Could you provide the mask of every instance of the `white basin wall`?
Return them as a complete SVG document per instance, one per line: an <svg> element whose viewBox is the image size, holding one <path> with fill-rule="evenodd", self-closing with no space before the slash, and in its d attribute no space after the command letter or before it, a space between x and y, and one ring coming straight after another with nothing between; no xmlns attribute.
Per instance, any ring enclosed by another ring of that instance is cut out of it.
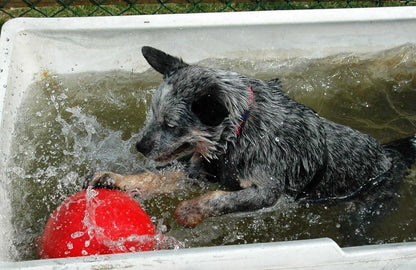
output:
<svg viewBox="0 0 416 270"><path fill-rule="evenodd" d="M54 74L118 70L141 72L149 68L140 52L142 46L149 45L182 57L188 62L195 62L208 58L283 59L299 56L313 58L348 52L365 53L416 42L416 7L390 8L278 11L197 14L110 17L33 19L25 18L11 20L3 26L0 44L0 200L4 204L0 209L0 260L8 261L13 248L10 243L11 225L9 220L11 208L8 202L4 171L9 154L14 122L17 110L29 85L42 79L45 73ZM369 269L374 266L387 266L391 264L416 267L416 247L414 243L341 249L329 239L317 240L228 247L207 248L119 255L77 259L50 260L31 262L0 263L0 267L31 268L45 269L63 264L85 268L97 266L132 265L142 268L155 268L173 264L180 268L229 268L241 264L241 268L253 268L309 266L315 269L331 269L335 262L337 267L363 264ZM252 254L260 254L264 251L268 257L261 264ZM227 259L218 259L217 253ZM304 253L300 258L297 250Z"/></svg>

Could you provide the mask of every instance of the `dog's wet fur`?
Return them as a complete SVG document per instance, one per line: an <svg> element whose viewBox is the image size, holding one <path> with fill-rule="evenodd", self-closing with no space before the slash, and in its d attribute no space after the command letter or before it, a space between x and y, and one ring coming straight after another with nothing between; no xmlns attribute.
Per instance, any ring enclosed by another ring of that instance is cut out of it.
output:
<svg viewBox="0 0 416 270"><path fill-rule="evenodd" d="M274 205L282 194L288 195L301 202L325 202L355 199L365 194L373 200L381 189L394 189L416 157L415 137L406 138L383 146L373 138L349 127L332 122L320 116L313 110L293 100L284 93L278 79L265 81L247 77L234 72L187 64L180 59L150 47L143 47L142 52L146 60L155 70L164 75L164 81L153 96L151 112L135 148L147 158L166 163L178 159L184 163L183 169L173 173L165 170L128 175L122 175L110 172L97 172L86 180L85 186L147 190L151 189L154 193L171 191L180 188L179 182L186 178L220 182L227 190L214 191L179 204L175 212L176 219L182 225L192 227L209 217L235 212L252 211Z"/></svg>

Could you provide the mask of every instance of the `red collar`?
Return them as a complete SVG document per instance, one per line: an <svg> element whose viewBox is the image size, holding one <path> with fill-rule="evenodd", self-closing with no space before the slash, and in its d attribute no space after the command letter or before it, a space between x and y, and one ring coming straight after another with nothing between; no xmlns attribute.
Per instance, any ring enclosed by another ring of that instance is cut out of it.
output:
<svg viewBox="0 0 416 270"><path fill-rule="evenodd" d="M250 107L253 102L254 98L254 94L253 90L251 86L250 85L248 89L250 93L249 101L247 105L246 109L241 116L241 121L238 125L236 131L235 130L236 135L239 135L247 120L250 114Z"/></svg>

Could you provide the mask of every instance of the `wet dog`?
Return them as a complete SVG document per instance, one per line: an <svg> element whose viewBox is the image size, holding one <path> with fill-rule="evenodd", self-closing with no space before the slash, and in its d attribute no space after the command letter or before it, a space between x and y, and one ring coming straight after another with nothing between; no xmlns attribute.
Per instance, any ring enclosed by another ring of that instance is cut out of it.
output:
<svg viewBox="0 0 416 270"><path fill-rule="evenodd" d="M251 211L272 206L282 194L287 194L299 201L313 201L346 200L372 190L389 181L391 175L404 171L416 158L415 136L387 145L381 145L373 138L356 130L330 121L321 117L313 110L289 98L282 90L278 80L265 81L247 77L234 72L189 65L180 59L150 47L143 47L142 52L145 58L154 69L164 75L164 81L153 96L151 114L135 148L147 158L166 163L179 158L184 164L183 169L175 171L168 169L131 175L122 175L111 172L97 172L87 179L85 186L104 187L110 186L125 190L135 188L155 193L171 191L181 187L180 181L187 178L220 182L227 189L210 192L179 204L175 212L176 220L184 226L195 226L206 218L234 212Z"/></svg>

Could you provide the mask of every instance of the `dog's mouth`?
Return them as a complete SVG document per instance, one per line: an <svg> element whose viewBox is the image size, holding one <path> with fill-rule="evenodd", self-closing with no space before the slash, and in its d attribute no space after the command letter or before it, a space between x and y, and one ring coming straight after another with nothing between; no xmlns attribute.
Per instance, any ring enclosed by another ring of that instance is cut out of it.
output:
<svg viewBox="0 0 416 270"><path fill-rule="evenodd" d="M164 162L169 161L178 157L190 153L193 148L190 143L186 142L185 142L173 151L171 153L165 154L155 159L155 161L160 162Z"/></svg>

